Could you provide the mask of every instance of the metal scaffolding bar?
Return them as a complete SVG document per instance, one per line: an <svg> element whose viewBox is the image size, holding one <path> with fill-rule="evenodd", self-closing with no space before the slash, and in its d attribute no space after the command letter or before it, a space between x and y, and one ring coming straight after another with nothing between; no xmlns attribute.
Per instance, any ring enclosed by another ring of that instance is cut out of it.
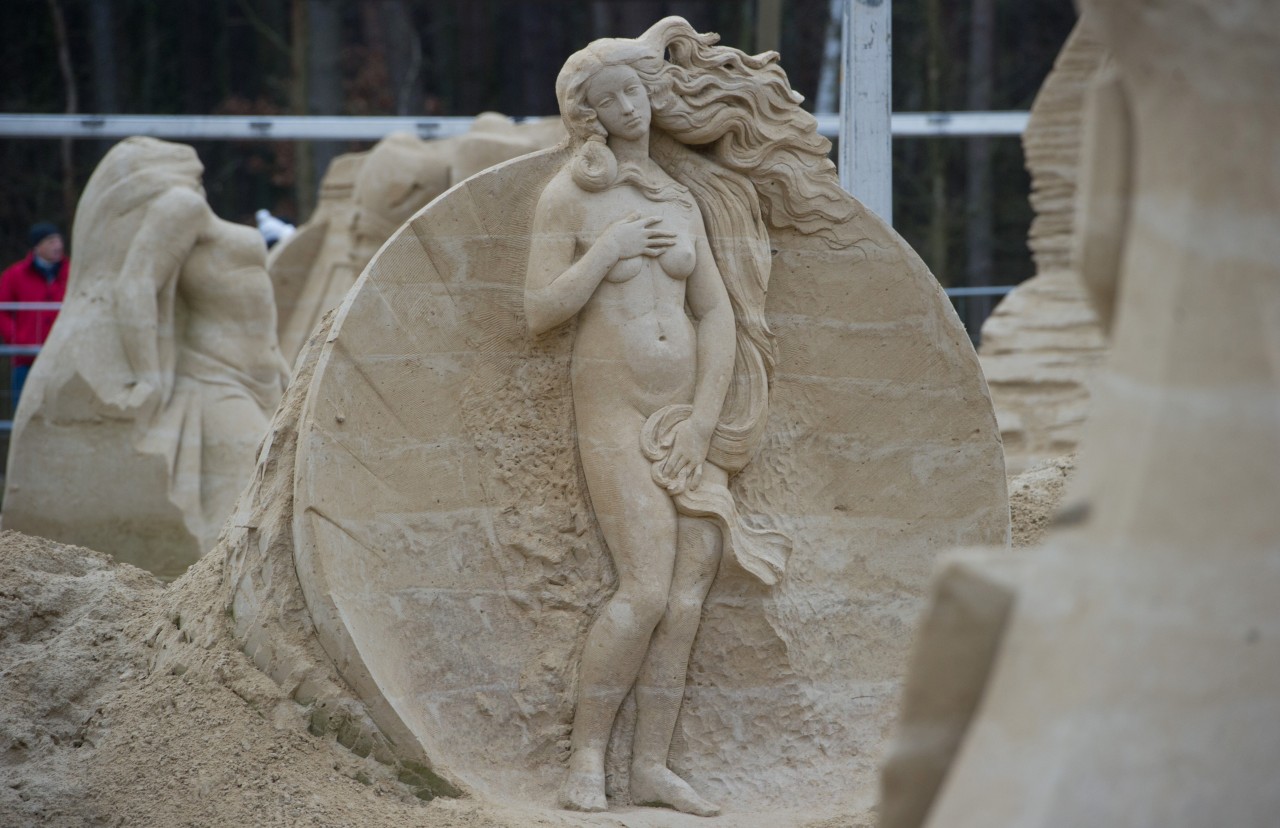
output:
<svg viewBox="0 0 1280 828"><path fill-rule="evenodd" d="M379 140L395 130L408 131L424 139L441 138L465 133L475 119L470 117L420 117L270 116L174 116L152 115L46 115L2 114L0 118L0 136L42 138L116 139L137 135L186 140Z"/></svg>
<svg viewBox="0 0 1280 828"><path fill-rule="evenodd" d="M0 311L39 311L58 310L62 307L62 302L0 302Z"/></svg>
<svg viewBox="0 0 1280 828"><path fill-rule="evenodd" d="M137 134L163 138L194 140L353 140L377 141L396 130L407 131L423 138L443 138L465 133L475 119L470 117L421 117L251 116L63 115L0 114L0 137L25 138L119 139ZM891 114L890 127L893 137L1017 136L1025 129L1028 113L1015 111L988 112L919 112ZM839 138L840 116L817 115L819 131L828 138Z"/></svg>
<svg viewBox="0 0 1280 828"><path fill-rule="evenodd" d="M1001 296L1010 293L1016 286L1008 285L1010 286L989 286L967 287L950 287L945 289L946 294L951 298L968 297L993 296Z"/></svg>

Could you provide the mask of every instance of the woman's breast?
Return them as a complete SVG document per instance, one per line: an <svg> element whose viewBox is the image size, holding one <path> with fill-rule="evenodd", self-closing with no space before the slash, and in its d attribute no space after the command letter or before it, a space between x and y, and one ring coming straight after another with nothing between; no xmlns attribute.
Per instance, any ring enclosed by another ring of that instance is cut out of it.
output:
<svg viewBox="0 0 1280 828"><path fill-rule="evenodd" d="M665 273L672 278L679 280L687 279L694 269L697 261L697 253L693 240L688 237L678 237L676 244L663 253L657 260Z"/></svg>
<svg viewBox="0 0 1280 828"><path fill-rule="evenodd" d="M696 264L696 250L692 241L687 237L678 237L674 245L657 257L636 256L618 261L605 276L605 281L616 284L629 281L641 273L648 262L655 261L664 274L674 279L683 281L691 274Z"/></svg>
<svg viewBox="0 0 1280 828"><path fill-rule="evenodd" d="M645 256L637 256L631 258L619 260L605 276L605 281L616 284L629 281L639 274L645 267Z"/></svg>

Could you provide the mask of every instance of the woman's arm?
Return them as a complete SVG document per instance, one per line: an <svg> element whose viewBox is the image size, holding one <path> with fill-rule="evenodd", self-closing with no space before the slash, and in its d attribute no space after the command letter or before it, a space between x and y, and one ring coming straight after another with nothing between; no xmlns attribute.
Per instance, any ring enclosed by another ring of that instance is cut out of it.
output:
<svg viewBox="0 0 1280 828"><path fill-rule="evenodd" d="M732 376L736 349L735 321L729 297L705 236L699 236L696 241L697 263L688 281L687 302L690 310L697 320L697 366L695 392L690 419L675 426L673 447L663 467L663 473L676 477L687 467L691 473L705 461L711 438L720 415Z"/></svg>
<svg viewBox="0 0 1280 828"><path fill-rule="evenodd" d="M139 230L132 240L114 290L114 316L117 322L123 348L133 375L127 406L135 408L167 384L160 375L158 295L168 280L176 276L207 223L208 206L196 191L175 188L163 194L150 205Z"/></svg>
<svg viewBox="0 0 1280 828"><path fill-rule="evenodd" d="M608 226L580 258L574 263L578 234L583 225L581 195L566 191L570 185L554 179L544 192L535 214L525 292L525 313L531 334L538 336L551 330L573 317L585 306L602 280L618 261L640 255L658 256L674 243L674 233L653 229L660 216L640 217L638 212Z"/></svg>

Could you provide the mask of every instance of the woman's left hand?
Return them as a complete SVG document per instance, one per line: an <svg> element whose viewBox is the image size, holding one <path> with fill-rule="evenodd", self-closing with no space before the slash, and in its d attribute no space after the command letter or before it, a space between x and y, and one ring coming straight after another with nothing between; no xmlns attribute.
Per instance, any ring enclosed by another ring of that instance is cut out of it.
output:
<svg viewBox="0 0 1280 828"><path fill-rule="evenodd" d="M701 466L705 460L709 449L711 430L698 427L692 420L685 420L672 427L672 448L661 468L663 475L672 479L685 479L696 480Z"/></svg>

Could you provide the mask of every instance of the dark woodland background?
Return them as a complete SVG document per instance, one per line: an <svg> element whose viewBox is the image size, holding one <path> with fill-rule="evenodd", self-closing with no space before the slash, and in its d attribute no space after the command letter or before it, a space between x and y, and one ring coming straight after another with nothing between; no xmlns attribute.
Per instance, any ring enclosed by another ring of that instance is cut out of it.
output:
<svg viewBox="0 0 1280 828"><path fill-rule="evenodd" d="M635 36L665 14L682 14L701 31L718 31L724 43L755 53L775 39L793 86L815 105L830 13L828 0L215 0L5 0L0 3L0 28L5 34L5 69L0 75L0 113L474 115L490 109L514 116L555 115L554 78L566 56L597 36ZM1076 18L1071 0L895 0L893 7L893 110L1027 110ZM1013 284L1033 274L1025 239L1031 214L1020 142L1016 137L894 139L895 225L946 285ZM206 169L206 187L213 209L228 219L251 223L254 210L263 206L296 223L305 220L329 157L367 144L194 141ZM7 263L26 253L25 231L34 220L49 219L69 228L77 195L110 142L0 139L0 259ZM758 17L781 5L778 28L758 28Z"/></svg>

